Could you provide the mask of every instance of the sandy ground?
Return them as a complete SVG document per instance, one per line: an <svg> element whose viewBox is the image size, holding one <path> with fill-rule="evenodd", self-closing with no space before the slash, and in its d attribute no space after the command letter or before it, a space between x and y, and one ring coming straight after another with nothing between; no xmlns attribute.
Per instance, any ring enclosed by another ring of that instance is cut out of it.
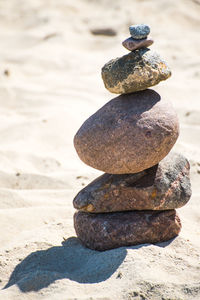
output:
<svg viewBox="0 0 200 300"><path fill-rule="evenodd" d="M0 0L0 35L1 39L0 56L0 240L0 299L50 299L54 300L91 299L179 300L200 299L200 113L200 38L200 2L196 0L169 1L161 0L132 1L84 0L45 0ZM181 133L175 148L189 158L191 165L191 175L193 195L189 203L179 211L183 225L180 236L169 242L156 245L142 245L135 247L126 247L103 252L92 251L81 246L75 235L73 227L73 213L72 200L78 191L101 173L83 164L79 159L73 146L73 137L83 121L114 96L105 90L100 74L101 67L110 59L128 53L120 44L128 35L128 25L145 22L151 26L152 37L156 40L151 49L158 51L171 67L173 75L170 79L156 86L155 90L172 101L179 115L181 129ZM118 33L114 36L92 35L90 30L110 27Z"/></svg>

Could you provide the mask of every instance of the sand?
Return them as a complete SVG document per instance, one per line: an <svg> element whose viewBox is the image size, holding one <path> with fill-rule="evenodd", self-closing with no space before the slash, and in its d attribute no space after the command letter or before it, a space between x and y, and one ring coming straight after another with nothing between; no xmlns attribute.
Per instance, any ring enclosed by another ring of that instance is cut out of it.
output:
<svg viewBox="0 0 200 300"><path fill-rule="evenodd" d="M0 34L1 38L0 57L1 61L0 70L1 83L0 88L0 286L0 299L46 299L59 300L92 299L179 300L200 299L200 137L200 41L199 37L200 21L200 2L189 0L176 1L170 0L127 1L51 0L12 0L6 1L0 0ZM193 195L189 203L179 211L183 226L180 236L166 243L128 247L102 252L93 251L82 246L77 239L73 227L73 210L72 201L78 191L101 173L83 164L79 159L73 146L73 136L86 118L115 96L105 90L100 74L101 67L110 59L128 53L120 44L128 35L128 25L145 22L151 26L151 35L155 41L152 47L169 63L173 73L171 78L155 87L156 91L172 101L179 115L181 134L174 148L189 158L191 165L191 176ZM97 35L92 34L91 30L108 28L116 30L117 34L113 36Z"/></svg>

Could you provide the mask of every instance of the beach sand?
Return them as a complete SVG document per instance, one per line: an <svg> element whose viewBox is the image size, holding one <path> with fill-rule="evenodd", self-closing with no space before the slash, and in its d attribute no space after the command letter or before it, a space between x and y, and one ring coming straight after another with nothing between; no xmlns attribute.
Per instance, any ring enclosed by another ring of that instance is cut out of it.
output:
<svg viewBox="0 0 200 300"><path fill-rule="evenodd" d="M0 60L0 191L0 299L38 299L66 300L85 299L107 300L111 299L158 300L183 300L200 299L200 118L200 41L199 37L200 25L200 2L196 0L168 1L162 0L134 1L78 0L74 1L64 0L51 1L33 0L0 0L0 33L1 39ZM73 146L73 137L81 125L90 115L115 96L105 89L101 77L101 67L111 59L129 53L120 45L122 41L129 36L128 25L147 22L151 27L151 36L155 39L151 49L157 51L170 64L173 76L169 79L153 88L164 97L172 101L179 116L181 132L174 149L185 155L190 161L193 196L186 206L178 210L183 226L180 236L168 242L155 245L148 244L131 247L125 247L103 252L93 251L82 246L76 237L73 225L73 210L72 202L77 192L101 173L85 165L79 159ZM94 35L91 31L109 28L116 31L114 36Z"/></svg>

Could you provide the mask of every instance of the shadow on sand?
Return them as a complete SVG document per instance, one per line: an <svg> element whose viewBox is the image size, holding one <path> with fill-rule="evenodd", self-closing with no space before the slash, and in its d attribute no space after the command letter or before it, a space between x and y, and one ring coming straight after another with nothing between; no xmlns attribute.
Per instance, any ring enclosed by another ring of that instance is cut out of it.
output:
<svg viewBox="0 0 200 300"><path fill-rule="evenodd" d="M98 251L91 250L82 246L76 237L71 237L62 243L62 246L52 247L46 250L42 250L34 252L29 255L19 264L15 268L10 277L9 281L4 288L5 289L15 284L16 284L22 292L37 291L48 286L57 280L65 278L81 283L96 283L107 280L118 268L125 259L127 252L126 247L122 247L117 249L100 252ZM138 249L149 245L148 243L127 248L131 249ZM160 247L166 247L173 241L171 240L167 242L156 244Z"/></svg>
<svg viewBox="0 0 200 300"><path fill-rule="evenodd" d="M48 286L55 281L61 279L66 278L81 283L95 283L103 281L110 277L116 270L124 260L127 252L125 248L115 249L115 251L111 250L102 252L91 250L82 246L77 238L71 237L61 244L63 246L52 247L48 249L34 252L29 255L19 264L15 268L10 277L9 281L4 288L4 289L16 284L22 292L37 291Z"/></svg>

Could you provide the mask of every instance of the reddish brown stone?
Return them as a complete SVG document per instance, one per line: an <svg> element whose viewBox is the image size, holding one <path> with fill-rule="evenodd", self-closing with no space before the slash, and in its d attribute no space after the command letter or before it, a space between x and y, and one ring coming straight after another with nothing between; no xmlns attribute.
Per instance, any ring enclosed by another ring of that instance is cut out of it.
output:
<svg viewBox="0 0 200 300"><path fill-rule="evenodd" d="M189 174L190 165L185 157L176 153L170 152L159 164L139 173L118 175L106 174L102 175L92 182L78 193L73 202L75 208L85 211L95 213L110 212L132 210L167 210L181 207L187 203L191 195L191 188Z"/></svg>
<svg viewBox="0 0 200 300"><path fill-rule="evenodd" d="M74 145L81 160L92 167L111 174L117 174L136 173L155 165L167 155L176 141L179 134L179 125L176 113L169 101L162 100L159 94L152 90L148 89L143 91L119 96L111 100L88 119L84 123L78 131L74 138Z"/></svg>
<svg viewBox="0 0 200 300"><path fill-rule="evenodd" d="M137 49L144 48L148 47L154 43L153 39L149 38L142 39L138 40L134 39L131 37L129 37L129 38L123 41L122 44L127 50L132 51L133 51Z"/></svg>
<svg viewBox="0 0 200 300"><path fill-rule="evenodd" d="M128 246L146 243L154 243L166 241L178 235L181 228L180 220L175 210L169 210L167 211L144 211L136 212L138 211L113 213L95 214L91 214L78 211L74 216L74 226L78 237L86 247L97 250L102 251L123 246Z"/></svg>

